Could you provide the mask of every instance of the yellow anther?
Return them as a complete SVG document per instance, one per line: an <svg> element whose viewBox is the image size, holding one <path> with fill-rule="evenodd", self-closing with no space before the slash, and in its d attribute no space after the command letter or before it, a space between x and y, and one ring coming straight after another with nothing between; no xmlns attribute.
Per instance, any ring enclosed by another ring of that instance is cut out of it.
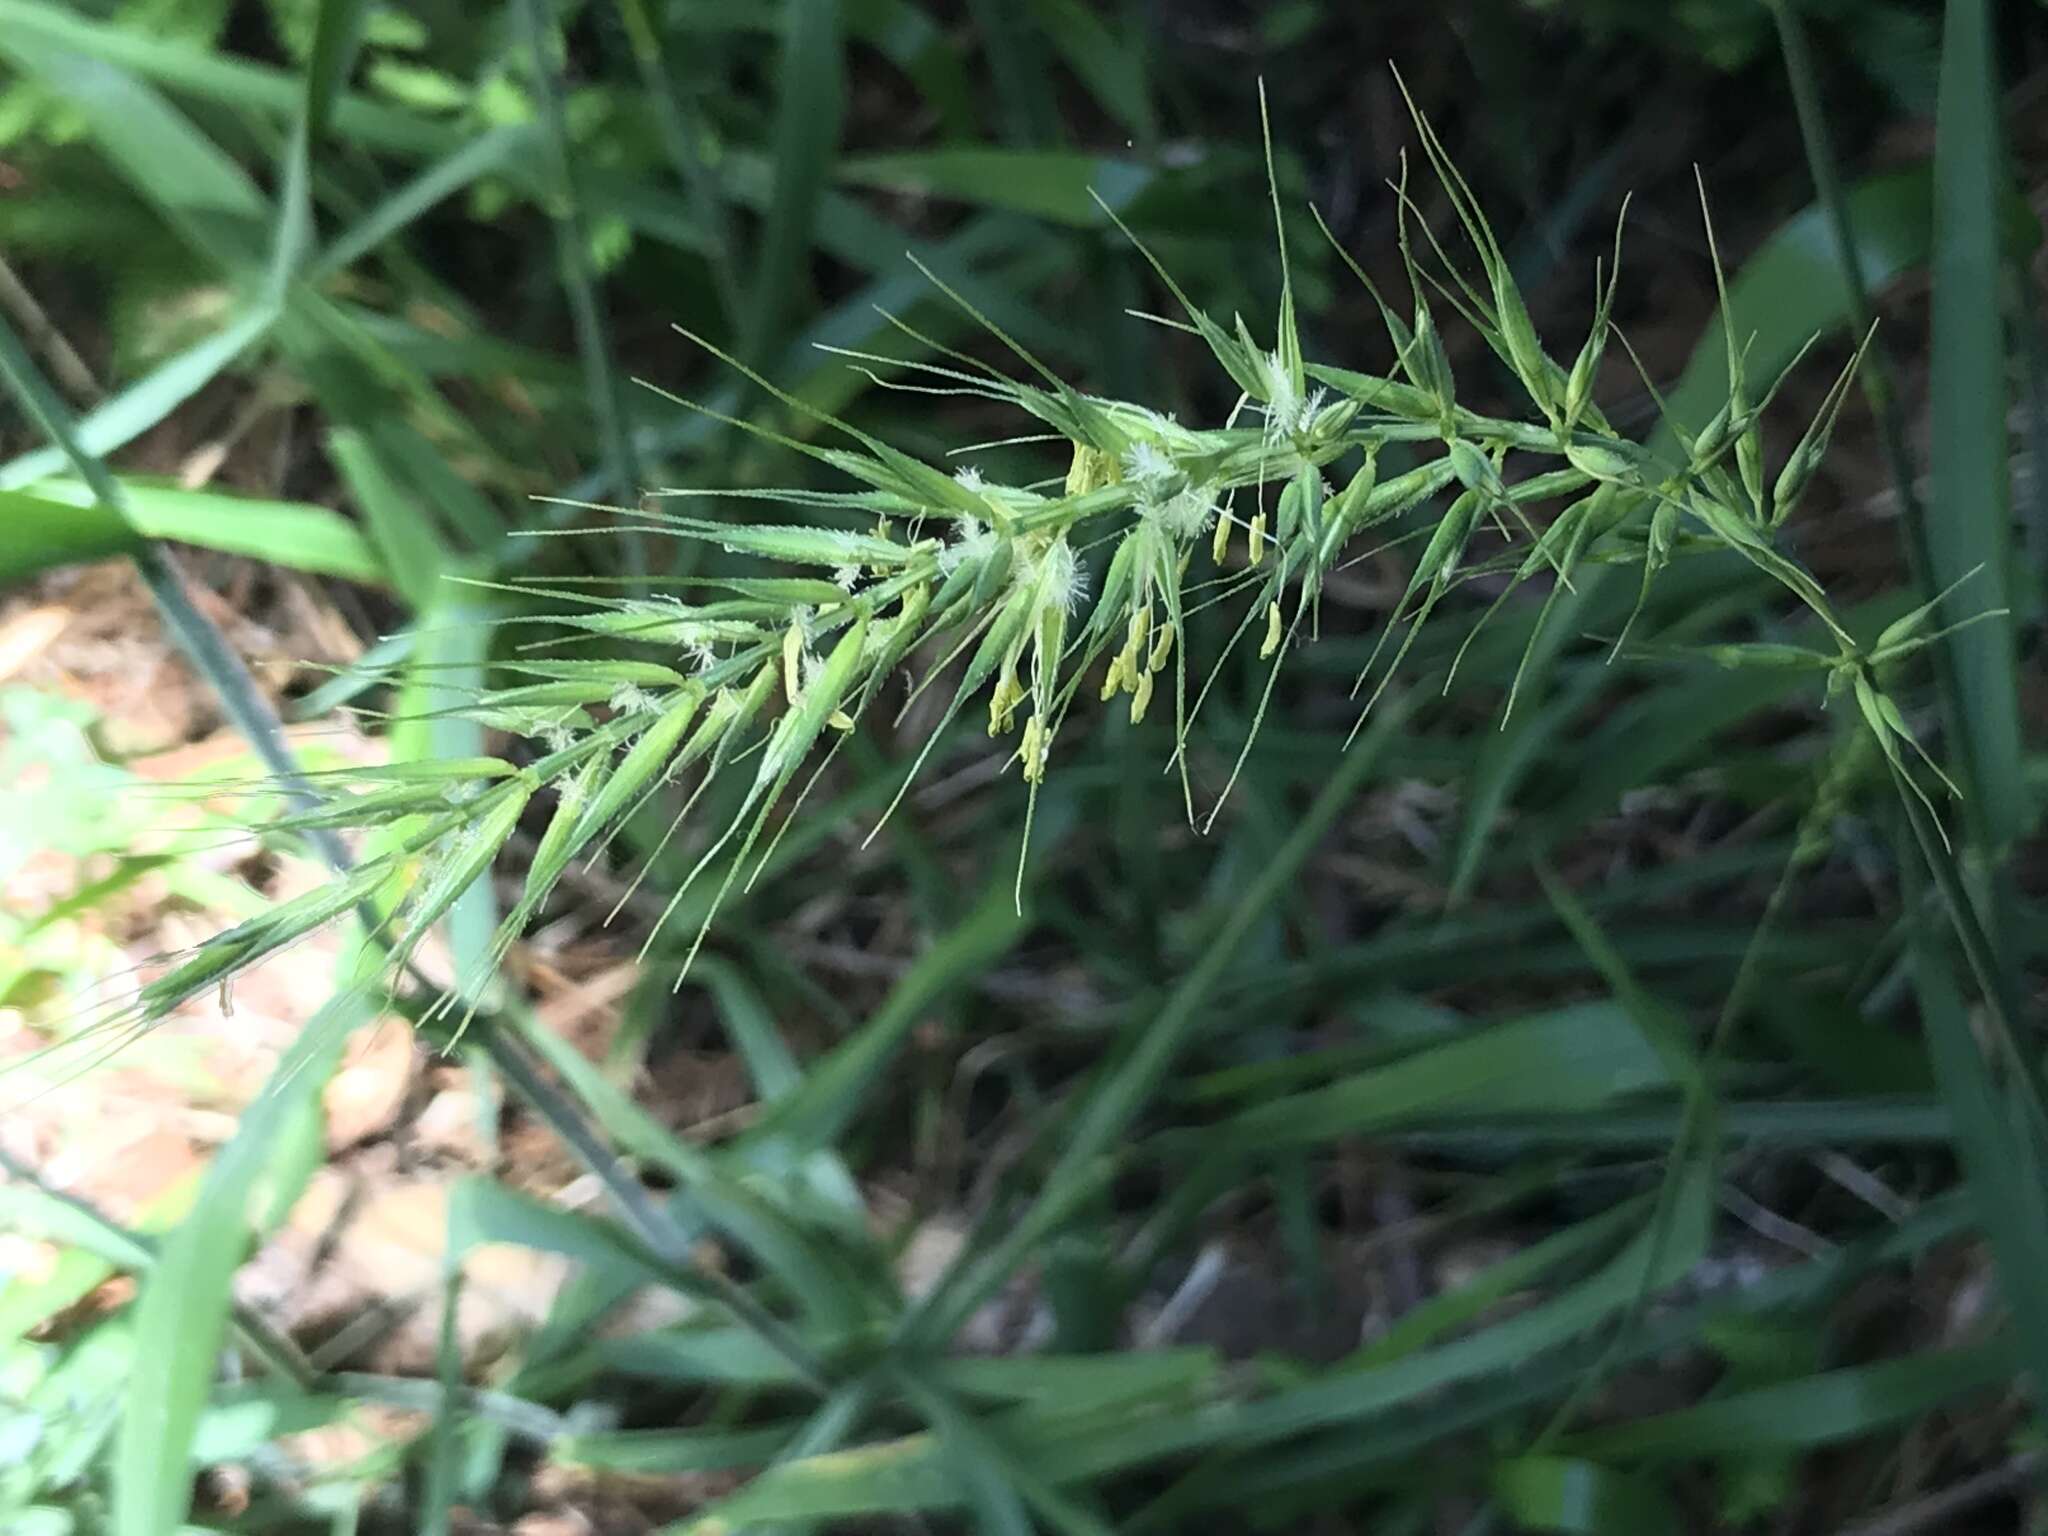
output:
<svg viewBox="0 0 2048 1536"><path fill-rule="evenodd" d="M1016 666L1019 654L1014 649L1004 660L1000 674L990 697L988 734L992 736L1001 734L1010 728L1016 707L1026 695L1017 675Z"/></svg>
<svg viewBox="0 0 2048 1536"><path fill-rule="evenodd" d="M1040 716L1034 715L1026 721L1020 752L1022 775L1027 783L1036 784L1042 781L1049 754L1051 734Z"/></svg>
<svg viewBox="0 0 2048 1536"><path fill-rule="evenodd" d="M1122 686L1124 681L1126 658L1125 654L1120 654L1112 660L1106 673L1100 693L1100 698L1104 703L1113 698Z"/></svg>
<svg viewBox="0 0 2048 1536"><path fill-rule="evenodd" d="M1148 671L1140 675L1134 690L1130 715L1131 722L1135 725L1142 721L1153 692L1153 674Z"/></svg>

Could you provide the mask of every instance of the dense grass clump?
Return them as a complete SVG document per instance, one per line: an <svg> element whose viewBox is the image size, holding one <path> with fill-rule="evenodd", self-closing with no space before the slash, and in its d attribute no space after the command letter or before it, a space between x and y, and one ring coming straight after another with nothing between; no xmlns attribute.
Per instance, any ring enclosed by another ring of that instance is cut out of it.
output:
<svg viewBox="0 0 2048 1536"><path fill-rule="evenodd" d="M1920 514L1851 227L1824 133L1805 126L1821 204L1787 229L1840 240L1842 303L1770 317L1700 221L1715 319L1668 401L1622 325L1624 201L1581 312L1563 326L1412 98L1381 250L1339 236L1262 141L1168 176L1143 61L1087 6L971 7L999 66L1005 145L981 145L946 27L913 6L773 7L774 110L686 89L698 42L753 47L751 11L520 5L454 58L398 15L323 4L277 22L295 71L221 60L24 0L0 0L0 55L45 91L95 60L80 128L122 176L121 228L162 213L236 317L79 421L2 323L0 371L51 446L0 466L0 494L38 533L0 554L0 576L123 553L262 767L198 794L332 875L144 971L108 1008L72 1008L6 1082L129 1045L327 927L345 929L345 966L164 1235L132 1233L9 1160L0 1209L66 1244L66 1268L0 1300L2 1524L162 1536L194 1509L196 1468L233 1467L241 1503L201 1483L209 1529L430 1529L639 1492L697 1536L952 1519L989 1532L1495 1528L1654 1533L1887 1503L1891 1450L1801 1496L1800 1455L1968 1411L1983 1446L2028 1434L2013 1383L2048 1366L2048 1316L2026 1283L1981 1306L1980 1232L2008 1281L2048 1263L2048 1098L2019 1003L2030 945L2006 859L2031 822L2012 702L2005 531ZM351 1326L315 1346L236 1298L237 1270L305 1189L343 1042L387 1012L566 1147L589 1201L541 1199L493 1145L449 1187L434 1366L372 1369ZM352 584L370 651L292 705L307 718L347 707L389 740L381 766L309 769L157 537ZM318 484L294 502L111 473L103 461L249 350L318 410ZM398 237L459 190L469 234L532 217L575 365L492 334ZM1998 253L1984 8L1951 4L1937 267L1948 304ZM1873 598L1825 560L1830 448L1863 428L1866 392L1897 461L1913 583ZM537 1020L521 988L538 929L573 932L636 979L612 1039L586 1052ZM504 1244L568 1259L575 1277L502 1353L465 1354L459 1323L475 1250ZM953 138L929 153L840 155L848 36L885 52ZM1022 43L1055 54L1134 149L1128 161L1049 148L1059 112ZM146 81L201 95L222 124L281 110L275 201ZM842 185L988 207L913 256ZM1940 347L1951 440L2004 415L1995 357ZM625 274L695 350L638 339L678 387L627 388ZM714 1055L745 1078L740 1107L688 1126L663 1093ZM1349 268L1370 349L1319 347L1323 276ZM139 1276L137 1302L81 1323L68 1309L110 1273ZM1815 105L1798 13L1772 8L1802 111ZM318 1466L295 1435L344 1423L373 1449ZM873 281L805 292L811 241ZM1054 318L1034 289L1083 264ZM1849 337L1839 368L1807 361L1829 331ZM365 205L384 155L409 176Z"/></svg>

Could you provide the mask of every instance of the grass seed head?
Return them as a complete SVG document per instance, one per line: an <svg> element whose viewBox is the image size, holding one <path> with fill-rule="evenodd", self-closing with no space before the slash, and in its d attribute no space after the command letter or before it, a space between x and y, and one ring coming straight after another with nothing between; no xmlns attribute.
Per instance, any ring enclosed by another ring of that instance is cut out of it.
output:
<svg viewBox="0 0 2048 1536"><path fill-rule="evenodd" d="M1071 446L1061 495L994 482L977 467L937 468L740 371L848 443L831 447L765 434L852 478L856 492L742 492L789 499L812 522L874 520L871 532L777 521L750 524L625 508L635 528L805 573L715 577L719 600L703 603L532 590L565 611L536 619L605 643L658 646L690 660L695 676L645 660L640 671L506 669L518 680L454 711L550 744L544 772L499 761L391 792L342 797L310 814L346 827L389 814L431 816L412 850L209 942L143 992L147 1008L162 1010L405 877L420 854L433 855L407 903L409 946L489 865L543 779L560 791L516 915L530 917L565 863L686 769L706 761L706 781L733 759L760 752L742 812L716 848L747 824L746 849L824 731L845 731L921 643L941 638L965 663L944 722L985 693L990 733L1004 734L1025 714L1016 757L1035 792L1076 680L1059 681L1074 625L1084 659L1111 648L1100 697L1128 694L1131 721L1143 722L1160 677L1177 656L1175 754L1185 768L1188 569L1205 532L1214 564L1226 567L1235 492L1248 491L1247 567L1206 585L1256 595L1239 625L1277 676L1292 646L1283 600L1294 583L1296 628L1348 553L1387 524L1422 548L1359 684L1378 670L1376 700L1439 605L1451 605L1477 528L1489 519L1508 545L1486 568L1512 574L1491 608L1547 568L1558 575L1535 626L1581 562L1639 561L1642 586L1621 638L1637 623L1655 575L1693 548L1734 549L1847 643L1819 584L1771 541L1812 480L1856 363L1842 373L1765 496L1760 414L1770 397L1747 398L1733 332L1729 392L1677 477L1604 419L1592 397L1608 334L1619 256L1596 278L1593 321L1568 373L1549 357L1473 194L1418 114L1428 160L1486 273L1477 284L1451 266L1407 194L1405 156L1395 211L1413 318L1398 316L1356 261L1339 250L1372 295L1395 351L1388 378L1303 359L1290 278L1285 275L1273 349L1258 348L1241 317L1228 330L1194 306L1149 252L1144 252L1261 427L1186 425L1143 404L1082 396L997 332L1040 378L1017 384L986 368L985 392L1048 425ZM1900 772L1918 745L1870 671L1921 644L1924 617L1840 658L1751 644L1709 653L1731 665L1817 668L1855 697L1873 741ZM1449 351L1428 298L1439 293L1511 367L1542 420L1496 419L1457 405ZM1114 544L1094 605L1082 550ZM1414 468L1382 477L1380 452L1421 450ZM1356 454L1363 465L1334 492L1323 481ZM1541 500L1575 498L1542 528ZM927 519L943 519L948 538L917 537ZM1641 545L1626 525L1651 508Z"/></svg>

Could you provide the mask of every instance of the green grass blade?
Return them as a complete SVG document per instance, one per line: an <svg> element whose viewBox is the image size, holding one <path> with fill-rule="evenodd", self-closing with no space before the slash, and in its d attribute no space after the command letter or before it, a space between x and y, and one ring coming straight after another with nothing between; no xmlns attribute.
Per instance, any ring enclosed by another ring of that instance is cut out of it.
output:
<svg viewBox="0 0 2048 1536"><path fill-rule="evenodd" d="M476 698L485 681L491 635L489 606L478 601L475 589L440 582L428 571L419 573L425 604L419 611L420 643L404 671L394 706L397 716L388 738L393 764L458 760L485 754L485 732L478 720L446 712ZM454 963L454 990L472 1002L488 996L493 979L492 936L499 920L496 895L489 878L480 878L459 893L445 917L445 932ZM371 832L364 852L379 851L403 837L402 823ZM416 507L400 495L399 504L378 515L400 522L419 519ZM365 481L355 485L367 511L380 495L393 489ZM371 475L380 458L366 454L356 467Z"/></svg>
<svg viewBox="0 0 2048 1536"><path fill-rule="evenodd" d="M113 1527L117 1536L163 1536L181 1526L192 1493L189 1452L213 1379L217 1353L230 1309L230 1285L247 1246L252 1209L267 1179L276 1147L307 1112L317 1112L318 1094L337 1063L345 1036L370 1016L361 994L343 993L316 1014L282 1058L259 1097L243 1113L235 1134L210 1165L192 1213L166 1237L137 1301L136 1336L141 1347L128 1388L113 1463Z"/></svg>
<svg viewBox="0 0 2048 1536"><path fill-rule="evenodd" d="M777 1276L791 1293L803 1299L827 1329L848 1330L858 1323L858 1311L841 1276L812 1235L766 1197L767 1187L757 1188L729 1173L725 1162L676 1138L559 1038L536 1025L524 1030L527 1044L550 1063L627 1152L672 1175L708 1220L754 1256L762 1269Z"/></svg>
<svg viewBox="0 0 2048 1536"><path fill-rule="evenodd" d="M792 1367L797 1379L816 1386L824 1377L807 1347L743 1288L719 1271L699 1266L694 1250L696 1234L675 1218L624 1165L575 1105L543 1076L537 1059L494 1019L482 1021L493 1065L528 1102L585 1167L602 1183L631 1239L666 1266L671 1286L706 1292Z"/></svg>
<svg viewBox="0 0 2048 1536"><path fill-rule="evenodd" d="M620 15L666 155L684 189L696 224L703 230L706 257L728 324L737 324L741 311L738 244L723 194L698 148L703 136L694 104L676 82L663 40L664 20L651 14L648 0L620 0Z"/></svg>
<svg viewBox="0 0 2048 1536"><path fill-rule="evenodd" d="M191 603L176 567L152 543L134 551L132 557L172 638L214 690L228 716L273 774L289 785L298 782L298 772L275 710L215 625ZM66 456L101 508L132 524L124 491L100 460L80 445L69 413L37 369L5 322L0 318L0 379L32 419ZM338 838L316 831L314 841L326 860L340 868L347 862Z"/></svg>
<svg viewBox="0 0 2048 1536"><path fill-rule="evenodd" d="M738 355L755 364L766 358L779 342L803 279L819 203L839 143L845 96L842 25L838 0L792 0L783 7L784 28L779 62L777 114L772 149L775 170L773 198L751 270L752 287Z"/></svg>
<svg viewBox="0 0 2048 1536"><path fill-rule="evenodd" d="M304 101L289 142L277 198L276 231L264 291L268 301L281 305L295 273L300 269L314 241L312 164L315 146L325 137L334 102L353 67L360 41L366 5L365 0L317 0L304 78Z"/></svg>
<svg viewBox="0 0 2048 1536"><path fill-rule="evenodd" d="M739 1430L691 1429L676 1430L656 1429L573 1434L550 1447L550 1459L556 1463L638 1474L673 1474L760 1466L772 1460L795 1434L795 1425L785 1424Z"/></svg>
<svg viewBox="0 0 2048 1536"><path fill-rule="evenodd" d="M2028 1129L2034 1122L2016 1105L2014 1088L2002 1086L1977 1041L1969 1013L1945 947L1922 927L1912 942L1913 976L1938 1083L1950 1111L1958 1151L1977 1216L1990 1237L2004 1296L2014 1315L2017 1350L2038 1382L2048 1381L2048 1298L2038 1281L2048 1270L2048 1198L2044 1198L2042 1140Z"/></svg>
<svg viewBox="0 0 2048 1536"><path fill-rule="evenodd" d="M320 1428L346 1417L355 1404L339 1394L312 1394L291 1385L265 1381L225 1386L215 1391L201 1417L193 1441L193 1462L200 1467L260 1458L267 1441Z"/></svg>
<svg viewBox="0 0 2048 1536"><path fill-rule="evenodd" d="M309 146L319 144L329 130L336 104L345 90L361 41L368 0L318 0L312 43L305 65L305 98L302 118Z"/></svg>
<svg viewBox="0 0 2048 1536"><path fill-rule="evenodd" d="M1538 875L1548 896L1570 932L1636 1028L1643 1044L1653 1052L1672 1081L1692 1091L1706 1091L1701 1064L1681 1015L1642 985L1598 922L1564 884L1539 865Z"/></svg>
<svg viewBox="0 0 2048 1536"><path fill-rule="evenodd" d="M1803 15L1785 0L1774 0L1772 7L1782 55L1798 118L1808 167L1832 233L1837 267L1841 271L1852 330L1870 337L1860 381L1877 422L1879 439L1900 503L1907 552L1921 586L1927 589L1926 512L1916 482L1893 366L1882 337L1871 335L1873 319L1856 224L1856 212L1843 190L1840 163L1820 96L1820 86Z"/></svg>
<svg viewBox="0 0 2048 1536"><path fill-rule="evenodd" d="M1013 946L1026 927L1026 918L1017 912L1009 877L994 880L966 919L921 956L859 1031L809 1068L801 1083L782 1096L747 1141L785 1138L808 1151L833 1146L860 1105L862 1096L888 1063L909 1032L938 999L985 970Z"/></svg>
<svg viewBox="0 0 2048 1536"><path fill-rule="evenodd" d="M1060 131L1060 110L1053 91L1053 80L1037 29L1031 25L1023 7L1004 0L968 0L967 11L981 40L988 68L993 77L1004 137L1015 144L1043 144L1058 139Z"/></svg>
<svg viewBox="0 0 2048 1536"><path fill-rule="evenodd" d="M1351 1426L1297 1448L1276 1446L1257 1461L1241 1460L1195 1474L1128 1527L1149 1533L1176 1528L1163 1518L1169 1511L1204 1507L1221 1494L1240 1504L1271 1507L1276 1493L1306 1488L1308 1498L1325 1497L1327 1481L1348 1471L1397 1467L1449 1436L1483 1428L1569 1390L1587 1369L1589 1344L1539 1359L1535 1350L1517 1360L1501 1376L1466 1393L1438 1394L1433 1402L1409 1404L1399 1421L1376 1425L1366 1434ZM1713 1321L1762 1316L1821 1305L1874 1266L1893 1262L1954 1238L1966 1225L1955 1201L1934 1202L1882 1241L1860 1243L1826 1258L1776 1272L1734 1299L1712 1299L1674 1309L1670 1316L1649 1318L1627 1354L1634 1361L1658 1358L1671 1349L1690 1347Z"/></svg>
<svg viewBox="0 0 2048 1536"><path fill-rule="evenodd" d="M47 481L22 490L0 491L0 516L8 520L8 538L0 546L0 584L22 580L44 569L141 551L149 540L168 540L240 555L283 567L379 586L387 582L387 566L354 525L324 507L119 481L126 514L97 499L77 481Z"/></svg>
<svg viewBox="0 0 2048 1536"><path fill-rule="evenodd" d="M974 1529L985 1536L1035 1536L1035 1529L1022 1497L993 1452L985 1429L947 1396L913 1380L905 1383L905 1395L932 1426L941 1451L942 1463L951 1476L972 1519Z"/></svg>
<svg viewBox="0 0 2048 1536"><path fill-rule="evenodd" d="M848 9L848 28L895 64L914 85L939 121L939 137L950 142L975 136L976 88L954 34L946 22L916 0L864 0Z"/></svg>
<svg viewBox="0 0 2048 1536"><path fill-rule="evenodd" d="M1437 1121L1498 1114L1585 1111L1621 1096L1672 1087L1679 1080L1626 1009L1605 1000L1571 1005L1486 1029L1252 1108L1203 1132L1203 1150L1218 1156L1240 1156L1260 1149L1325 1142L1343 1135L1371 1133L1421 1120Z"/></svg>
<svg viewBox="0 0 2048 1536"><path fill-rule="evenodd" d="M457 1264L475 1247L502 1242L567 1257L601 1274L613 1274L637 1284L665 1286L677 1283L674 1272L622 1230L596 1217L547 1204L485 1177L473 1176L459 1182L451 1194L447 1217L449 1260Z"/></svg>
<svg viewBox="0 0 2048 1536"><path fill-rule="evenodd" d="M448 1536L452 1509L459 1495L464 1424L461 1416L462 1352L458 1329L464 1277L456 1252L455 1221L451 1201L450 1230L440 1297L441 1312L436 1343L436 1380L441 1389L425 1439L425 1465L418 1520L420 1536Z"/></svg>
<svg viewBox="0 0 2048 1536"><path fill-rule="evenodd" d="M1673 1536L1683 1528L1668 1494L1652 1479L1620 1472L1590 1460L1544 1456L1522 1456L1503 1461L1491 1471L1491 1493L1517 1527L1533 1531L1583 1533L1587 1536Z"/></svg>
<svg viewBox="0 0 2048 1536"><path fill-rule="evenodd" d="M557 63L560 41L547 0L521 0L520 16L532 70L555 198L556 242L560 271L570 304L589 406L597 424L608 475L618 495L635 498L643 488L627 417L622 376L616 364L610 330L592 266L585 213L569 141ZM639 535L628 535L624 543L630 565L644 570L646 549Z"/></svg>
<svg viewBox="0 0 2048 1536"><path fill-rule="evenodd" d="M353 427L370 440L392 477L409 491L419 511L437 514L452 545L467 552L498 552L507 522L473 478L455 467L461 459L486 460L494 453L468 418L452 410L436 381L411 365L386 343L369 315L300 286L279 337L285 356L306 377L331 421Z"/></svg>
<svg viewBox="0 0 2048 1536"><path fill-rule="evenodd" d="M757 1093L764 1102L781 1098L801 1085L804 1075L775 1022L770 1008L741 968L720 956L703 956L692 978L713 995L727 1035L745 1062Z"/></svg>
<svg viewBox="0 0 2048 1536"><path fill-rule="evenodd" d="M1323 787L1279 849L1251 879L1217 931L1160 1010L1085 1095L1081 1110L1059 1135L1059 1154L1033 1206L990 1251L951 1271L909 1322L911 1335L928 1342L949 1338L971 1312L1051 1230L1067 1206L1099 1176L1098 1163L1122 1135L1164 1078L1200 1024L1217 983L1242 944L1284 894L1292 877L1377 766L1405 715L1401 698L1392 698L1367 732L1344 753Z"/></svg>
<svg viewBox="0 0 2048 1536"><path fill-rule="evenodd" d="M145 1272L157 1263L161 1238L153 1228L170 1225L187 1213L199 1174L183 1179L153 1200L144 1212L142 1230L125 1228L83 1198L47 1188L35 1171L0 1151L0 1168L12 1183L0 1188L0 1228L62 1244L66 1248L53 1275L31 1285L17 1277L0 1293L0 1345L13 1342L30 1327L79 1300L114 1271ZM237 1303L231 1307L231 1320L244 1345L277 1377L306 1389L315 1380L313 1370L289 1339L281 1337L254 1311ZM39 1297L53 1299L47 1310L36 1311ZM309 1168L298 1172L300 1189ZM270 1217L281 1215L272 1201Z"/></svg>
<svg viewBox="0 0 2048 1536"><path fill-rule="evenodd" d="M851 183L1018 213L1080 228L1108 226L1108 210L1121 211L1154 182L1152 170L1131 160L1069 151L960 146L905 153L863 155L842 159L836 171L840 179Z"/></svg>
<svg viewBox="0 0 2048 1536"><path fill-rule="evenodd" d="M428 519L421 517L415 501L402 488L367 438L355 429L338 428L328 433L327 452L350 491L399 592L416 612L425 613L434 607L441 593L440 581L453 567L453 556Z"/></svg>
<svg viewBox="0 0 2048 1536"><path fill-rule="evenodd" d="M1944 623L2010 605L2010 468L2001 294L2000 211L2007 174L1998 118L1999 97L1989 0L1948 0L1944 30L1936 130L1930 423L1932 506L1927 532L1931 587L1941 591L1981 566L1984 572L1944 604ZM2022 770L2012 621L2001 618L1968 627L1946 638L1958 690L1955 706L1968 800L1965 815L1984 853L1994 855L2031 827L2033 818Z"/></svg>
<svg viewBox="0 0 2048 1536"><path fill-rule="evenodd" d="M1668 1413L1570 1437L1563 1445L1568 1450L1605 1459L1691 1459L1698 1456L1826 1445L1867 1434L1961 1396L2007 1383L2012 1365L2009 1342L1998 1338L1965 1348L1833 1371L1717 1398Z"/></svg>
<svg viewBox="0 0 2048 1536"><path fill-rule="evenodd" d="M1456 1288L1436 1295L1405 1314L1380 1337L1354 1353L1346 1363L1354 1367L1367 1368L1416 1353L1473 1320L1503 1298L1529 1288L1553 1270L1584 1261L1590 1253L1610 1248L1623 1229L1639 1220L1646 1207L1637 1201L1556 1232L1529 1247L1487 1267Z"/></svg>
<svg viewBox="0 0 2048 1536"><path fill-rule="evenodd" d="M972 1504L980 1511L980 1530L1030 1533L1037 1529L1025 1507L1040 1515L1045 1525L1063 1536L1112 1536L1108 1524L1057 1488L989 1423L962 1407L947 1390L907 1370L897 1373L904 1392L940 1438Z"/></svg>
<svg viewBox="0 0 2048 1536"><path fill-rule="evenodd" d="M105 457L163 421L238 359L267 332L277 317L274 308L259 307L249 310L217 334L176 354L83 416L77 424L77 440L88 453ZM50 447L27 452L0 466L0 490L15 489L62 472L68 460L61 449Z"/></svg>
<svg viewBox="0 0 2048 1536"><path fill-rule="evenodd" d="M148 28L91 20L69 7L28 0L0 0L0 38L72 53L120 67L224 107L251 110L285 121L303 109L304 88L296 74L273 66L258 65L161 37ZM335 129L366 146L399 154L428 156L448 153L462 141L460 129L360 96L342 96L333 107Z"/></svg>
<svg viewBox="0 0 2048 1536"><path fill-rule="evenodd" d="M1029 7L1050 44L1106 111L1114 115L1144 145L1149 146L1160 132L1148 82L1146 49L1140 41L1108 25L1096 9L1077 0L1030 0Z"/></svg>
<svg viewBox="0 0 2048 1536"><path fill-rule="evenodd" d="M310 275L316 279L336 273L368 254L443 201L487 176L510 173L534 147L537 131L534 125L521 123L496 128L466 142L446 156L434 162L326 244L311 264Z"/></svg>
<svg viewBox="0 0 2048 1536"><path fill-rule="evenodd" d="M154 89L112 64L53 46L0 20L0 54L68 100L84 117L92 137L116 171L163 214L167 222L194 251L224 274L252 274L260 267L270 209L252 181L236 162Z"/></svg>

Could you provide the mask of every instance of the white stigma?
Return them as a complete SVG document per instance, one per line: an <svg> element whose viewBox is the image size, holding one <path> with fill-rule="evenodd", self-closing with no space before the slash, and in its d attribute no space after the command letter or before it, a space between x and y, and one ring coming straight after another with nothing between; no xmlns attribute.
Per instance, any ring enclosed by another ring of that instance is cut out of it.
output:
<svg viewBox="0 0 2048 1536"><path fill-rule="evenodd" d="M1126 478L1144 485L1158 485L1172 478L1178 472L1173 460L1156 445L1147 441L1138 441L1123 456L1123 466Z"/></svg>
<svg viewBox="0 0 2048 1536"><path fill-rule="evenodd" d="M1150 509L1160 526L1177 539L1191 539L1205 531L1211 524L1216 508L1206 488L1188 486Z"/></svg>
<svg viewBox="0 0 2048 1536"><path fill-rule="evenodd" d="M1080 564L1073 550L1063 538L1047 547L1041 558L1040 570L1043 581L1043 601L1048 606L1058 606L1071 614L1086 594L1087 572Z"/></svg>
<svg viewBox="0 0 2048 1536"><path fill-rule="evenodd" d="M996 535L976 519L964 516L959 519L955 540L940 551L937 558L938 568L942 574L949 574L966 561L982 559L993 553L996 546Z"/></svg>

